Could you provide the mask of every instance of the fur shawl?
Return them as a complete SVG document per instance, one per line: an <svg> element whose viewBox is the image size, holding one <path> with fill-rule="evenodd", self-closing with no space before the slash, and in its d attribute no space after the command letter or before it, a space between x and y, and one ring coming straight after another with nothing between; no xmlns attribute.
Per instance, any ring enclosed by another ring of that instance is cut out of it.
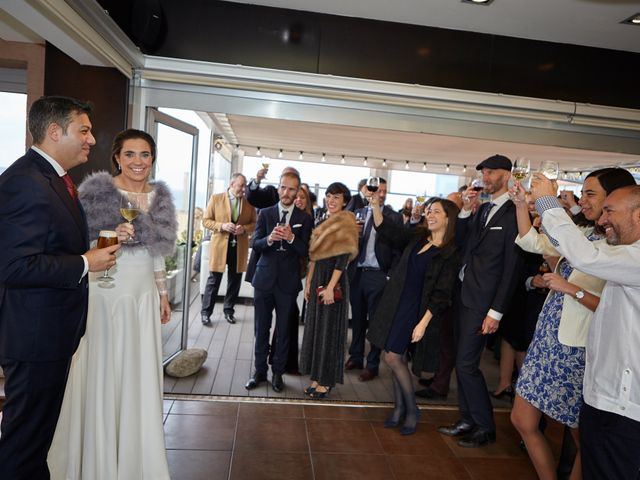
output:
<svg viewBox="0 0 640 480"><path fill-rule="evenodd" d="M345 254L350 254L349 261L357 257L359 248L359 242L358 229L354 214L345 210L331 216L325 221L320 224L313 230L310 242L309 255L311 262Z"/></svg>
<svg viewBox="0 0 640 480"><path fill-rule="evenodd" d="M167 256L173 254L176 245L177 229L177 222L175 209L169 189L163 181L151 182L155 192L147 213L142 213L132 222L136 232L135 237L142 243L131 245L122 244L122 248L146 248L152 256ZM97 238L100 229L112 230L119 224L125 222L120 213L120 204L121 194L113 183L113 177L107 172L102 171L89 175L78 188L79 198L86 215L91 239Z"/></svg>

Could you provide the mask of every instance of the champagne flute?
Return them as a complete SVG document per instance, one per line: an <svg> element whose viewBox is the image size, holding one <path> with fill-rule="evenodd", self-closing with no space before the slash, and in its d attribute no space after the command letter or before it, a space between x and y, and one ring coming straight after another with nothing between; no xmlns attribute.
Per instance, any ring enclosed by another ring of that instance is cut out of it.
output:
<svg viewBox="0 0 640 480"><path fill-rule="evenodd" d="M116 231L106 230L100 230L97 243L97 248L104 248L118 244L118 239ZM104 288L111 288L114 278L109 275L109 269L107 268L102 276L98 277L99 281L98 286Z"/></svg>
<svg viewBox="0 0 640 480"><path fill-rule="evenodd" d="M540 164L539 171L541 173L549 179L553 181L558 179L559 173L559 163L554 161L547 160L543 160Z"/></svg>
<svg viewBox="0 0 640 480"><path fill-rule="evenodd" d="M280 240L280 245L278 249L275 250L277 251L283 252L286 251L286 250L283 245L283 240ZM278 227L286 227L287 223L285 222L279 222L275 225Z"/></svg>
<svg viewBox="0 0 640 480"><path fill-rule="evenodd" d="M126 219L129 224L140 214L140 207L138 199L135 196L123 195L122 194L121 199L120 211L122 216ZM140 242L130 237L125 241L121 243L131 245L140 243Z"/></svg>

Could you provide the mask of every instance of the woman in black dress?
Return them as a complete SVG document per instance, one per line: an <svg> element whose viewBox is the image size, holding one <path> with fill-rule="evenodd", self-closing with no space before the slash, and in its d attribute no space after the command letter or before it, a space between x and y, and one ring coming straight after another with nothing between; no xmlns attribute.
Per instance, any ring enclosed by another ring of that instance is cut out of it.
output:
<svg viewBox="0 0 640 480"><path fill-rule="evenodd" d="M304 293L307 304L304 333L300 358L300 369L303 374L309 374L311 383L304 393L315 399L324 399L335 384L343 382L344 348L347 332L347 322L349 295L347 276L343 274L349 262L355 258L358 252L358 229L354 214L344 209L350 198L349 190L344 184L337 182L330 185L326 191L327 218L314 229L310 242L309 253L310 263ZM338 286L342 297L338 298L337 292Z"/></svg>
<svg viewBox="0 0 640 480"><path fill-rule="evenodd" d="M403 436L415 433L420 414L416 401L411 374L408 367L407 350L411 343L421 342L415 349L425 355L438 356L439 331L443 313L451 303L451 295L459 266L459 259L454 245L455 222L458 212L456 205L449 200L437 199L430 204L426 213L426 221L415 229L399 228L385 222L376 198L372 197L373 218L377 233L385 237L404 250L401 258L391 274L392 281L386 287L369 329L368 338L375 345L384 350L384 361L392 368L395 406L393 413L383 424L387 428L399 426L404 416L404 422L400 431Z"/></svg>

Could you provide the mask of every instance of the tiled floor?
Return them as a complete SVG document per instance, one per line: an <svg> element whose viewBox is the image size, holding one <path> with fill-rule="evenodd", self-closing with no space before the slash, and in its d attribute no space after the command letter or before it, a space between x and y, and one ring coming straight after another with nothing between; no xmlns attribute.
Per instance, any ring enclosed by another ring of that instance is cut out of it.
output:
<svg viewBox="0 0 640 480"><path fill-rule="evenodd" d="M165 426L167 453L173 480L272 480L336 480L340 479L397 480L411 478L442 480L451 479L535 479L536 475L526 454L518 447L519 437L509 421L508 411L496 412L497 443L480 449L462 449L451 439L437 433L436 426L456 421L457 410L447 407L431 407L422 410L421 423L415 435L404 437L395 429L384 429L382 423L391 410L387 407L319 405L310 402L285 403L274 400L256 403L228 401L211 399L211 401L185 400L165 400ZM546 430L557 453L561 430L557 425L552 425Z"/></svg>

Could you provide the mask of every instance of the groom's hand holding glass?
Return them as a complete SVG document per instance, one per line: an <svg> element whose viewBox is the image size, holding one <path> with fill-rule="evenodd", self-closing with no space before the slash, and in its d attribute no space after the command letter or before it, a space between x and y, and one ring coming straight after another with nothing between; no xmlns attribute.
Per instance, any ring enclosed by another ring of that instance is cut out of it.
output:
<svg viewBox="0 0 640 480"><path fill-rule="evenodd" d="M105 271L114 266L116 262L115 252L122 246L119 244L103 248L93 248L87 251L84 255L88 263L88 270L91 272Z"/></svg>

